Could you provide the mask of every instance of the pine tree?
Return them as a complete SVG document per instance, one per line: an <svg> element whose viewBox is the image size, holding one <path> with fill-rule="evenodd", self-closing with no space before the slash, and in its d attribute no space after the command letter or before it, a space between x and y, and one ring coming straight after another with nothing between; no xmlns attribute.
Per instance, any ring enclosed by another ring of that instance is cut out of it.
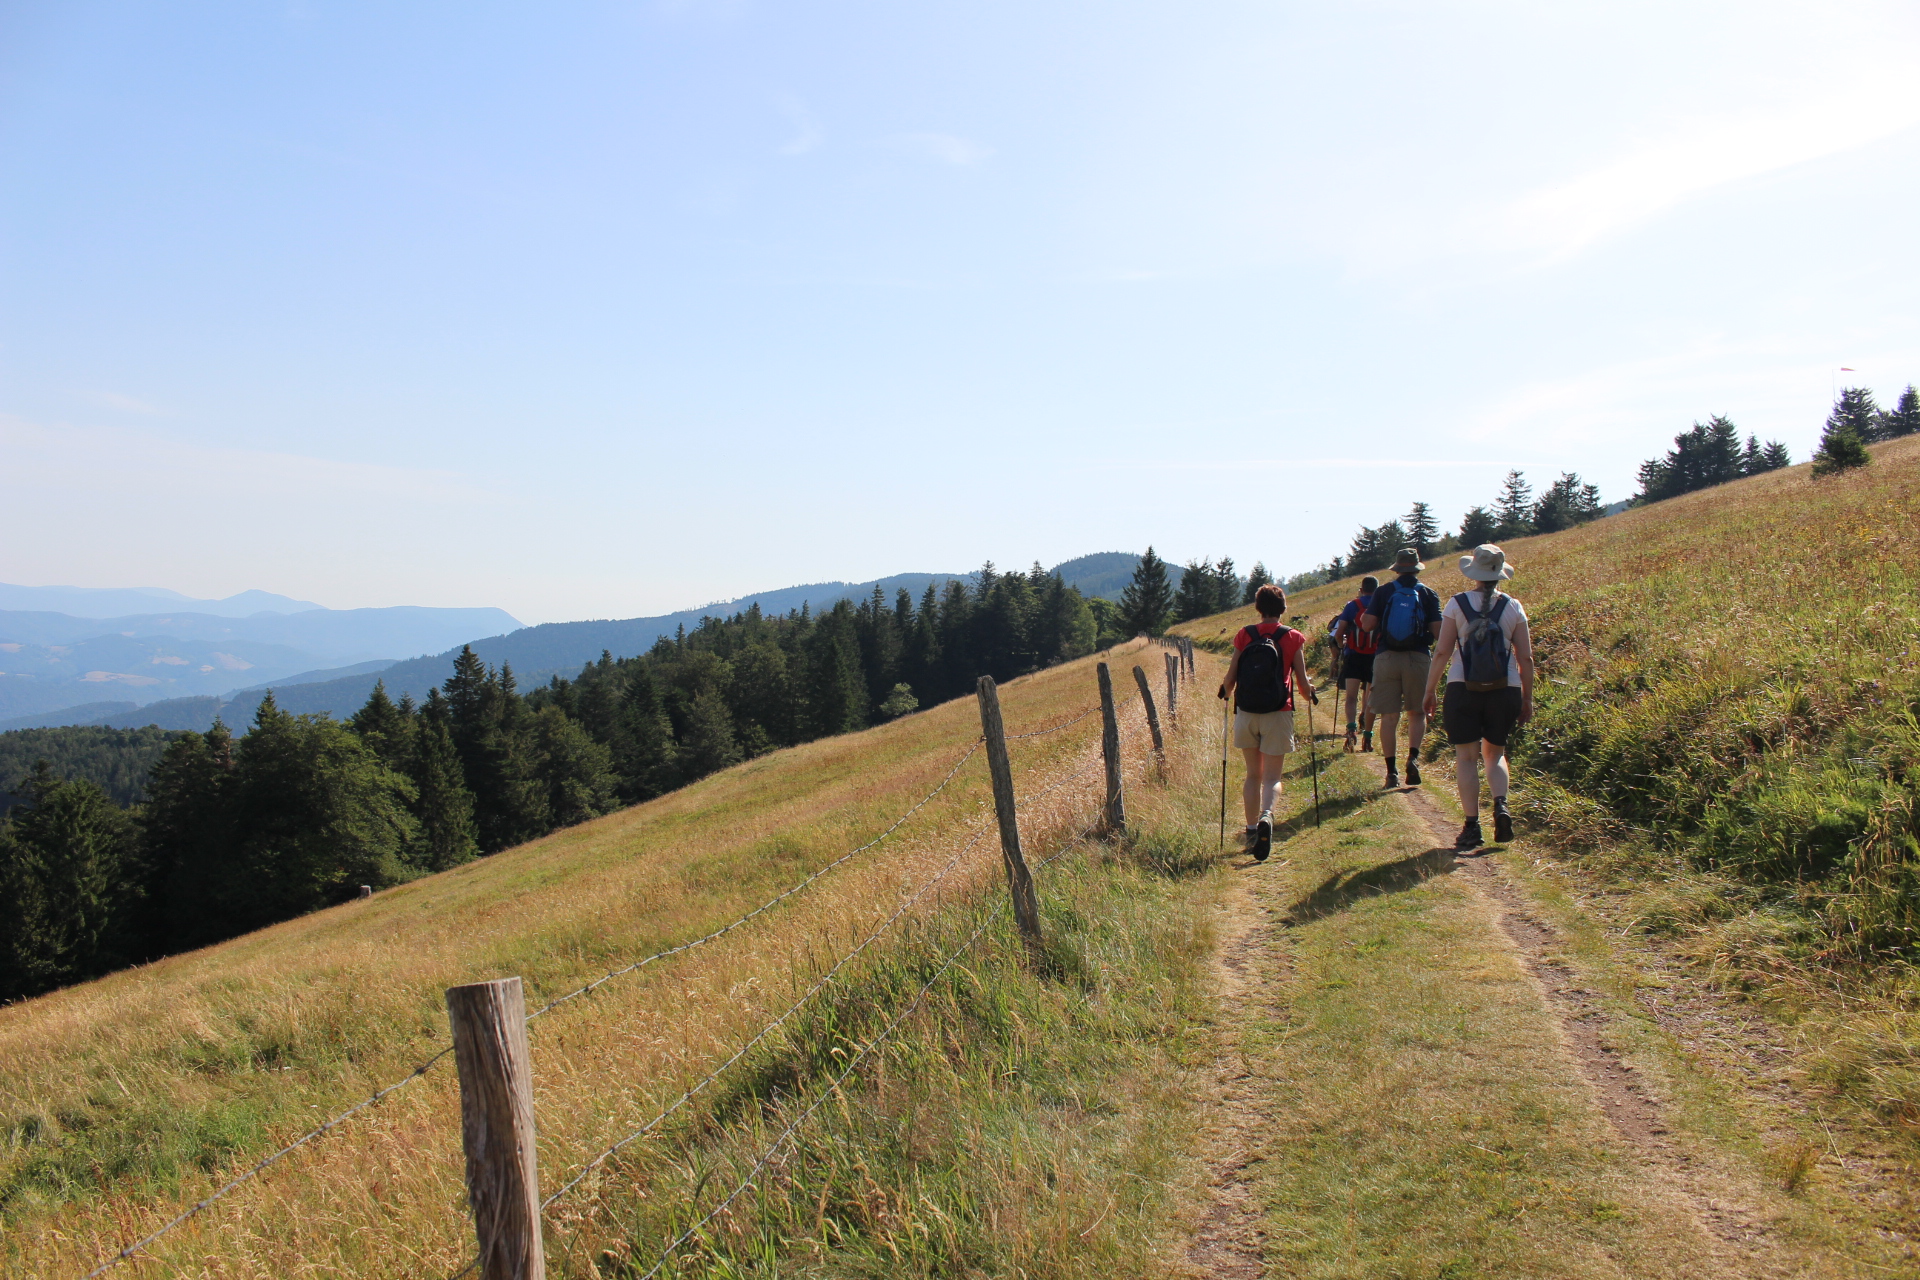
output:
<svg viewBox="0 0 1920 1280"><path fill-rule="evenodd" d="M1762 450L1762 471L1768 471L1782 469L1791 465L1791 458L1787 447L1779 441L1770 441Z"/></svg>
<svg viewBox="0 0 1920 1280"><path fill-rule="evenodd" d="M399 772L405 772L412 754L410 717L391 701L384 688L384 681L377 681L367 703L349 719L348 725L386 766Z"/></svg>
<svg viewBox="0 0 1920 1280"><path fill-rule="evenodd" d="M1248 576L1242 596L1238 603L1242 605L1252 605L1260 586L1271 584L1273 580L1269 572L1262 562L1256 561Z"/></svg>
<svg viewBox="0 0 1920 1280"><path fill-rule="evenodd" d="M1329 584L1337 582L1343 578L1349 576L1350 570L1349 565L1340 556L1335 556L1325 568L1324 581Z"/></svg>
<svg viewBox="0 0 1920 1280"><path fill-rule="evenodd" d="M425 869L438 872L471 860L479 853L474 817L474 799L466 787L451 733L447 704L437 688L430 689L412 737L412 756L406 771L416 788L412 809L420 830L411 856L414 862Z"/></svg>
<svg viewBox="0 0 1920 1280"><path fill-rule="evenodd" d="M868 706L866 687L853 630L852 611L842 600L818 622L812 638L811 671L812 726L814 736L828 736L857 730L866 726ZM709 727L706 739L696 745L693 722L690 717L685 742L686 751L699 763L725 758L718 729ZM721 723L709 711L706 722L710 727ZM724 722L728 735L732 732L731 717Z"/></svg>
<svg viewBox="0 0 1920 1280"><path fill-rule="evenodd" d="M1214 590L1213 606L1209 613L1224 612L1236 608L1240 602L1241 585L1235 563L1230 556L1224 556L1212 566L1212 579Z"/></svg>
<svg viewBox="0 0 1920 1280"><path fill-rule="evenodd" d="M1532 488L1518 469L1509 470L1503 482L1500 497L1496 500L1495 513L1497 520L1496 536L1502 540L1531 533L1531 519L1534 505Z"/></svg>
<svg viewBox="0 0 1920 1280"><path fill-rule="evenodd" d="M1812 475L1817 478L1869 464L1871 456L1846 417L1837 415L1829 418L1813 459Z"/></svg>
<svg viewBox="0 0 1920 1280"><path fill-rule="evenodd" d="M617 808L616 794L618 785L609 749L591 738L582 727L556 706L548 706L535 713L534 724L539 756L538 776L546 790L546 807L554 826L569 826L600 816Z"/></svg>
<svg viewBox="0 0 1920 1280"><path fill-rule="evenodd" d="M1422 559L1433 550L1439 537L1439 526L1428 503L1415 501L1405 519L1407 545L1414 547Z"/></svg>
<svg viewBox="0 0 1920 1280"><path fill-rule="evenodd" d="M1498 536L1498 521L1494 514L1483 505L1476 505L1464 515L1457 538L1460 548L1466 550L1494 542Z"/></svg>
<svg viewBox="0 0 1920 1280"><path fill-rule="evenodd" d="M1562 474L1536 504L1532 523L1537 532L1553 532L1598 518L1602 510L1597 487L1581 480L1577 473L1568 472Z"/></svg>
<svg viewBox="0 0 1920 1280"><path fill-rule="evenodd" d="M128 815L91 781L58 781L43 760L20 786L25 801L0 822L0 900L7 904L0 916L0 998L15 999L97 975L144 956L136 918L145 891L136 828Z"/></svg>
<svg viewBox="0 0 1920 1280"><path fill-rule="evenodd" d="M1828 432L1839 426L1847 427L1859 444L1871 443L1881 438L1881 414L1871 392L1866 388L1850 387L1841 391L1826 422ZM1826 438L1823 434L1822 445L1824 450Z"/></svg>
<svg viewBox="0 0 1920 1280"><path fill-rule="evenodd" d="M1138 564L1120 600L1118 618L1123 630L1130 636L1143 633L1156 636L1163 632L1175 603L1165 563L1150 545Z"/></svg>
<svg viewBox="0 0 1920 1280"><path fill-rule="evenodd" d="M1920 395L1910 383L1901 394L1894 408L1883 416L1883 438L1889 439L1902 437L1920 432Z"/></svg>
<svg viewBox="0 0 1920 1280"><path fill-rule="evenodd" d="M1174 611L1177 621L1187 621L1211 615L1215 611L1216 588L1212 580L1210 564L1204 558L1190 561L1184 567L1174 603Z"/></svg>

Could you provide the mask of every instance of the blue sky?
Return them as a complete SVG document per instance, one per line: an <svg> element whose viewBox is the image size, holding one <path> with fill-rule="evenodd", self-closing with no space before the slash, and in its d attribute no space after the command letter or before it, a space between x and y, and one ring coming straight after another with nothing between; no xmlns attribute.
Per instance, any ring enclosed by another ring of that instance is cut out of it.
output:
<svg viewBox="0 0 1920 1280"><path fill-rule="evenodd" d="M1712 412L1808 454L1838 378L1891 397L1919 375L1920 11L1909 4L892 4L133 4L0 4L0 581L163 586L205 597L257 587L333 605L498 605L529 621L656 613L778 585L1144 547L1298 571L1341 551L1352 532L1426 499L1450 522L1518 465L1540 483L1569 468L1624 498L1639 461Z"/></svg>

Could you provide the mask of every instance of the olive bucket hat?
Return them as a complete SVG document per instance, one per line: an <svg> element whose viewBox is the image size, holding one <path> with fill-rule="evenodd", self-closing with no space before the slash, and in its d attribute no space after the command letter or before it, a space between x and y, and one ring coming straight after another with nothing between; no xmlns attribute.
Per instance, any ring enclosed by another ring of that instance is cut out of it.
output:
<svg viewBox="0 0 1920 1280"><path fill-rule="evenodd" d="M1459 563L1460 571L1465 577L1480 581L1490 582L1512 579L1514 572L1513 568L1506 564L1505 555L1501 548L1490 544L1483 544L1475 548L1472 554L1462 556Z"/></svg>

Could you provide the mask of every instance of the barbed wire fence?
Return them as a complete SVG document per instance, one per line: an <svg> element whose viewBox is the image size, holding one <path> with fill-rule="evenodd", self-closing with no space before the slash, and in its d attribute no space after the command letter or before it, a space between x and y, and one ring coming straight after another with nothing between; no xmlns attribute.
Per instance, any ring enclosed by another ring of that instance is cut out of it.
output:
<svg viewBox="0 0 1920 1280"><path fill-rule="evenodd" d="M1118 708L1145 701L1147 712L1141 727L1151 720L1152 696L1144 680L1138 693L1116 705L1101 662L1102 700L1045 728L1009 735L1000 729L996 701L991 729L974 738L937 784L874 837L818 867L791 886L724 925L698 937L655 952L551 999L520 1018L516 1032L523 1042L527 1024L623 976L723 938L779 906L853 858L880 845L942 793L983 746L1005 763L1006 743L1056 734L1101 712L1108 730L1102 753L1027 797L1030 804L1108 765L1109 793L1103 812L1112 809L1115 772L1109 755L1118 739ZM874 930L843 955L796 1000L651 1119L595 1155L561 1187L534 1206L531 1249L540 1251L540 1216L626 1146L651 1133L765 1041L832 983L834 977L889 930L951 873L990 830L981 825L935 874L915 888ZM454 1044L445 1045L404 1075L272 1153L146 1235L102 1261L85 1279L94 1280L146 1249L289 1156L422 1077L458 1048L458 1027ZM934 976L852 1060L838 1078L776 1140L742 1182L707 1215L667 1247L644 1277L652 1277L696 1232L731 1205L799 1127L920 1004L939 979L1009 905L1021 908L1017 893L999 901L962 945L947 956ZM1018 847L1019 817L1009 786L1002 824L1003 856L1024 875ZM476 1199L476 1226L483 1240L482 1252L454 1277L470 1274L487 1254L487 1228ZM1191 679L1193 662L1191 642L1178 641L1181 670ZM1072 849L1072 844L1038 864L1044 868ZM462 1062L462 1104L465 1111L469 1088ZM992 680L982 677L983 701L990 695ZM469 1184L474 1180L474 1154L469 1146ZM510 1264L502 1274L531 1274ZM531 1089L522 1090L531 1107Z"/></svg>

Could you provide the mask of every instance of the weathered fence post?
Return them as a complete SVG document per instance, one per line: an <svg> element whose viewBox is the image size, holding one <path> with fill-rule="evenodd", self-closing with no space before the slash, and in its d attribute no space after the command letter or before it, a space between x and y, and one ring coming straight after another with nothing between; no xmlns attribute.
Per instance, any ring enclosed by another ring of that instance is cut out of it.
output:
<svg viewBox="0 0 1920 1280"><path fill-rule="evenodd" d="M479 1273L483 1280L545 1280L530 1059L523 988L519 976L449 988L446 994L461 1096L462 1135L466 1158L466 1179L479 1245Z"/></svg>
<svg viewBox="0 0 1920 1280"><path fill-rule="evenodd" d="M1135 665L1133 671L1145 708L1154 749L1157 755L1164 751L1163 737L1159 720L1149 681L1142 666Z"/></svg>
<svg viewBox="0 0 1920 1280"><path fill-rule="evenodd" d="M991 676L980 676L977 683L977 692L1004 859L1016 922L1024 940L1031 946L1038 946L1041 940L1036 897L1031 874L1024 860L1020 844L1014 788L996 685Z"/></svg>
<svg viewBox="0 0 1920 1280"><path fill-rule="evenodd" d="M1106 799L1103 811L1103 828L1110 835L1125 834L1125 816L1119 734L1113 690L1109 668L1105 662L1096 666L1102 706L1103 722L1102 748L1105 765Z"/></svg>
<svg viewBox="0 0 1920 1280"><path fill-rule="evenodd" d="M1186 638L1183 645L1188 678L1197 678L1197 672L1195 660L1195 645L1191 638Z"/></svg>
<svg viewBox="0 0 1920 1280"><path fill-rule="evenodd" d="M1165 669L1167 688L1168 714L1169 722L1177 725L1178 712L1177 708L1179 676L1179 661L1173 653L1169 653L1165 656Z"/></svg>

